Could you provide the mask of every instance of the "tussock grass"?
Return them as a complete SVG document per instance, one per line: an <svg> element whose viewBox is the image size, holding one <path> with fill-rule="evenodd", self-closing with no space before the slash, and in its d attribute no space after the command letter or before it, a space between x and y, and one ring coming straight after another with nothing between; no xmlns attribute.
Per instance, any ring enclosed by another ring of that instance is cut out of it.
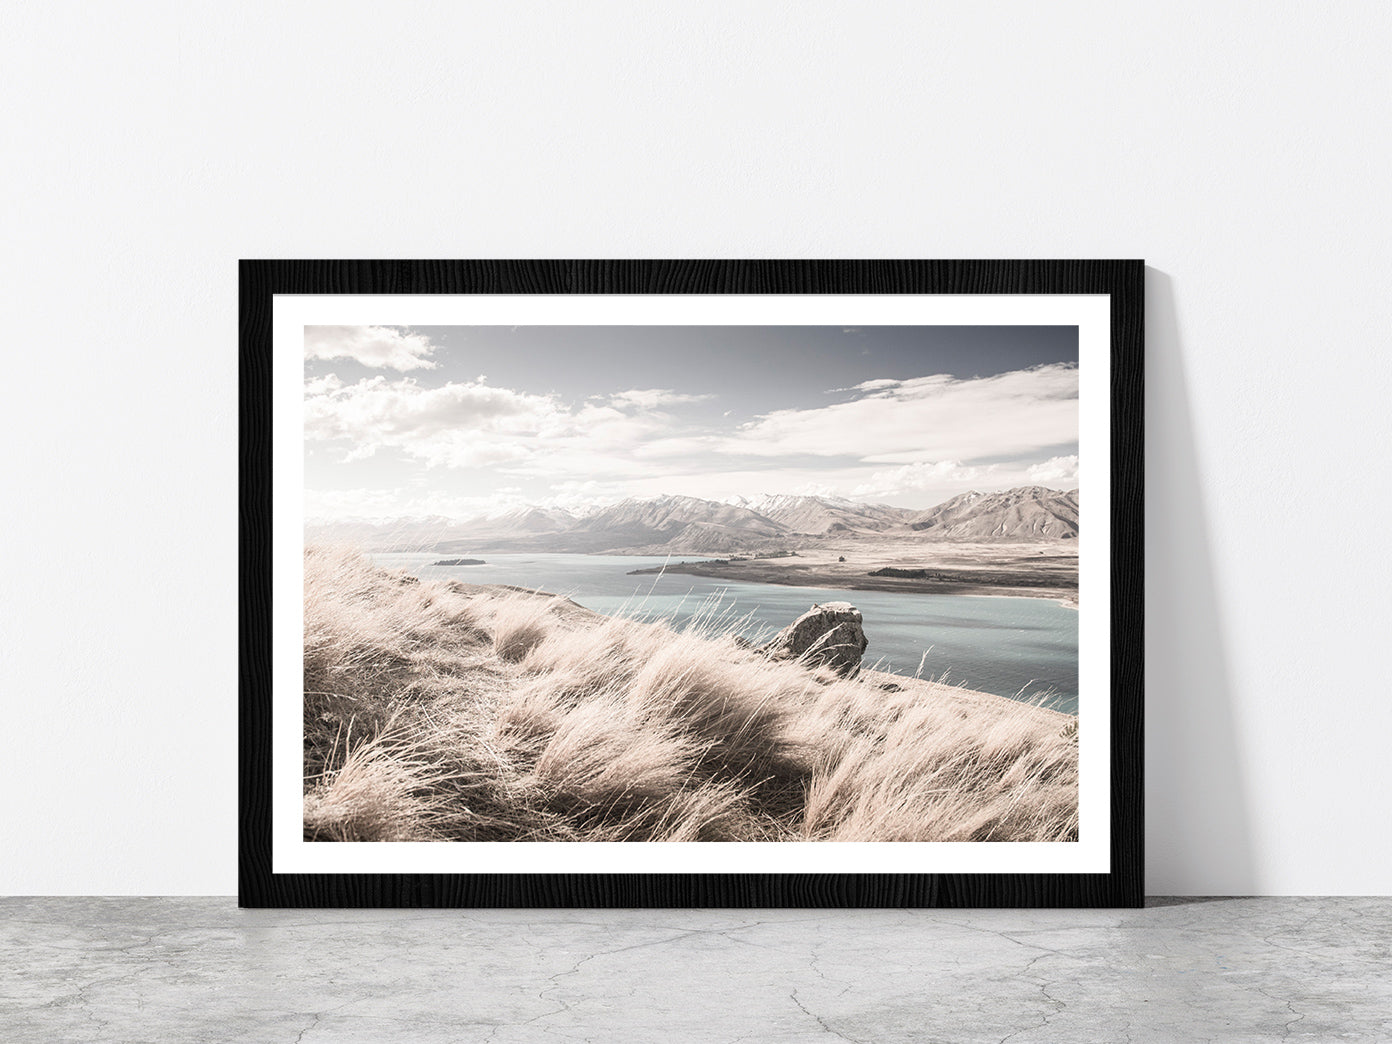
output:
<svg viewBox="0 0 1392 1044"><path fill-rule="evenodd" d="M764 657L722 630L718 617L679 632L666 623L596 615L563 599L518 589L422 581L383 572L349 548L310 547L305 554L305 837L314 840L579 840L604 841L875 840L992 841L1077 839L1077 742L1072 718L1036 707L929 682L864 672L854 681Z"/></svg>

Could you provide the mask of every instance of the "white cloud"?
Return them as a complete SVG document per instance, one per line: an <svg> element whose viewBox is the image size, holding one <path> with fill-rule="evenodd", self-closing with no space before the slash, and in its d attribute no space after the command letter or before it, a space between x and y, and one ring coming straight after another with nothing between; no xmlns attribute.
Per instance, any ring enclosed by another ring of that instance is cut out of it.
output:
<svg viewBox="0 0 1392 1044"><path fill-rule="evenodd" d="M988 478L998 469L998 465L964 466L959 460L932 462L923 461L875 472L851 491L852 498L896 496L907 493L942 489L981 481Z"/></svg>
<svg viewBox="0 0 1392 1044"><path fill-rule="evenodd" d="M443 491L394 488L390 489L372 489L364 488L329 490L306 488L304 498L305 522L312 524L346 519L383 520L406 518L423 519L437 517L464 519L504 512L524 505L527 501L515 491L499 491L486 495L460 495Z"/></svg>
<svg viewBox="0 0 1392 1044"><path fill-rule="evenodd" d="M492 387L481 382L448 383L436 388L421 387L412 377L393 380L378 376L346 385L334 377L305 381L305 440L346 441L351 445L346 459L362 459L383 448L396 448L429 464L451 466L486 466L526 459L533 451L529 444L533 437L569 423L565 410L551 397Z"/></svg>
<svg viewBox="0 0 1392 1044"><path fill-rule="evenodd" d="M379 521L410 518L425 519L437 517L458 520L497 516L523 507L556 508L576 513L619 501L634 494L624 483L608 483L587 480L557 482L545 495L527 496L519 487L506 487L484 494L462 494L436 489L395 488L305 489L304 516L308 525L353 519Z"/></svg>
<svg viewBox="0 0 1392 1044"><path fill-rule="evenodd" d="M1078 479L1078 455L1068 455L1054 457L1028 468L1027 473L1032 481L1041 484L1056 482L1076 484Z"/></svg>
<svg viewBox="0 0 1392 1044"><path fill-rule="evenodd" d="M721 453L771 457L804 455L857 458L868 463L912 464L925 460L966 460L1027 454L1045 448L1076 442L1078 430L1078 371L1075 365L1055 364L983 378L959 379L945 374L900 381L881 379L866 381L852 389L863 393L850 401L809 409L789 409L766 414L711 445Z"/></svg>
<svg viewBox="0 0 1392 1044"><path fill-rule="evenodd" d="M549 494L540 500L538 506L550 508L559 508L576 513L617 502L633 495L627 484L619 482L602 482L591 480L571 480L552 484Z"/></svg>
<svg viewBox="0 0 1392 1044"><path fill-rule="evenodd" d="M343 383L334 373L318 378L307 378L304 382L304 393L307 398L327 395L337 391L343 387Z"/></svg>
<svg viewBox="0 0 1392 1044"><path fill-rule="evenodd" d="M403 371L434 368L437 364L428 358L436 349L427 336L392 327L376 326L305 326L305 359L350 359L370 368Z"/></svg>
<svg viewBox="0 0 1392 1044"><path fill-rule="evenodd" d="M650 410L670 405L700 402L713 398L709 395L682 394L669 389L632 389L616 393L608 397L609 404L619 409L630 408Z"/></svg>
<svg viewBox="0 0 1392 1044"><path fill-rule="evenodd" d="M642 445L672 431L673 418L659 411L644 409L632 415L612 405L589 402L574 408L553 395L532 394L486 384L483 379L426 387L409 377L392 380L380 375L346 384L333 376L305 380L305 440L341 443L344 462L369 458L381 449L395 449L430 466L458 468L495 468L518 475L545 476L648 475L659 466L638 461ZM684 400L674 392L619 393L625 405L635 398Z"/></svg>
<svg viewBox="0 0 1392 1044"><path fill-rule="evenodd" d="M848 387L840 387L828 389L826 394L830 394L846 392L871 392L898 386L903 382L899 379L883 378L877 378L864 381Z"/></svg>

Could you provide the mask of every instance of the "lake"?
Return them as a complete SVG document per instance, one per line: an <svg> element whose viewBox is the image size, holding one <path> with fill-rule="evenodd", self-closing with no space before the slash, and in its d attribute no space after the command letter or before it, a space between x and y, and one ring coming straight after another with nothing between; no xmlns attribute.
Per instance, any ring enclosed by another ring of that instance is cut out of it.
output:
<svg viewBox="0 0 1392 1044"><path fill-rule="evenodd" d="M371 556L382 567L428 578L451 578L470 583L503 583L536 588L567 596L589 609L608 614L624 613L641 618L671 618L678 627L698 616L716 615L754 641L766 639L818 602L850 601L861 611L869 644L864 664L892 673L944 680L951 684L1013 698L1024 698L1067 713L1077 713L1078 612L1048 599L988 597L790 587L704 578L683 574L629 576L630 570L663 565L666 557L562 554L486 554L484 566L434 566L443 556L433 553L384 553Z"/></svg>

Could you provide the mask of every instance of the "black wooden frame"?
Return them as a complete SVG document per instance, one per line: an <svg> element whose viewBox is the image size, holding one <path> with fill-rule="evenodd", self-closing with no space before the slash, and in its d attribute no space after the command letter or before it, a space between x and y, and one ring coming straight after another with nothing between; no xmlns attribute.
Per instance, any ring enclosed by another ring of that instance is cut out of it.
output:
<svg viewBox="0 0 1392 1044"><path fill-rule="evenodd" d="M239 902L246 907L922 907L1138 906L1143 899L1143 261L1135 260L796 261L564 260L246 260L240 266ZM1103 874L274 874L271 868L271 363L274 294L1110 294L1111 300L1112 490L1111 609L1111 872Z"/></svg>

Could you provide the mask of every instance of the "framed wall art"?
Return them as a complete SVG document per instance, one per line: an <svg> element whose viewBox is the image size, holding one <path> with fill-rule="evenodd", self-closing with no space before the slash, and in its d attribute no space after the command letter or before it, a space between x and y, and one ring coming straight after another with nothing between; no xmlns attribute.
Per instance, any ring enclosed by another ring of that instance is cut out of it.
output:
<svg viewBox="0 0 1392 1044"><path fill-rule="evenodd" d="M1142 261L316 261L241 262L240 902L246 906L1128 906L1142 897Z"/></svg>

